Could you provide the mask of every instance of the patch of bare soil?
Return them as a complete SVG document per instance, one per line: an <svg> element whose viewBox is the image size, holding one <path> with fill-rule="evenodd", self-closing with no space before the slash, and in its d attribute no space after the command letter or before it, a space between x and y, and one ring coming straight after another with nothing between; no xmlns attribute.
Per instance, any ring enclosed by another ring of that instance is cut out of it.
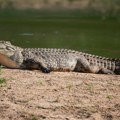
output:
<svg viewBox="0 0 120 120"><path fill-rule="evenodd" d="M5 82L0 85L0 120L120 120L120 76L114 75L100 75L83 73L67 72L52 72L49 74L45 74L38 71L30 71L3 69L1 69L0 79L4 78Z"/></svg>

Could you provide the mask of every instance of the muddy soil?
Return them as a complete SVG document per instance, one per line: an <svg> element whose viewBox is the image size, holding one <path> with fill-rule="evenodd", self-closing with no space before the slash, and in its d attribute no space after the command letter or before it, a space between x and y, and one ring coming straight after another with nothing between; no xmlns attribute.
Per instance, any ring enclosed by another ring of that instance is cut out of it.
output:
<svg viewBox="0 0 120 120"><path fill-rule="evenodd" d="M120 120L120 75L102 75L82 73L68 72L52 72L48 74L41 73L40 71L33 71L2 69L0 73L0 120Z"/></svg>

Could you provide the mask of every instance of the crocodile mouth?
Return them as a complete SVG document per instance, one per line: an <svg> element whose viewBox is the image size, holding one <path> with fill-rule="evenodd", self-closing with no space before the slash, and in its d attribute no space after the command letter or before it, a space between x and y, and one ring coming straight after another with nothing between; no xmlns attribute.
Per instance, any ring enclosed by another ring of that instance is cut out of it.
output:
<svg viewBox="0 0 120 120"><path fill-rule="evenodd" d="M8 56L9 57L13 55L15 50L10 49L12 50L5 49L3 48L4 49L0 48L0 53L1 53Z"/></svg>

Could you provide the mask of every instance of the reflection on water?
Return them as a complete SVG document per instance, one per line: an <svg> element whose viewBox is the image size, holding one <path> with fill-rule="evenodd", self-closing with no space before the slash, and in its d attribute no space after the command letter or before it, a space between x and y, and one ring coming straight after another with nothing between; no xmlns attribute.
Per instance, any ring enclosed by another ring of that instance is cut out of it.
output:
<svg viewBox="0 0 120 120"><path fill-rule="evenodd" d="M35 34L33 33L21 33L18 35L23 36L33 36Z"/></svg>

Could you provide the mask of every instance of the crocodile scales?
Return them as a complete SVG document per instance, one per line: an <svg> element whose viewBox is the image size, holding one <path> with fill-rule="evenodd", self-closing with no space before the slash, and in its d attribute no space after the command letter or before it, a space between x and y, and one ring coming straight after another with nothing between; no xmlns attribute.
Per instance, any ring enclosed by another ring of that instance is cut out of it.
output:
<svg viewBox="0 0 120 120"><path fill-rule="evenodd" d="M8 56L20 65L20 68L33 69L39 69L43 71L43 72L58 71L69 71L84 72L95 73L116 74L120 74L120 59L107 58L93 55L77 51L73 50L66 49L40 48L22 48L12 45L10 42L0 41L0 52Z"/></svg>

